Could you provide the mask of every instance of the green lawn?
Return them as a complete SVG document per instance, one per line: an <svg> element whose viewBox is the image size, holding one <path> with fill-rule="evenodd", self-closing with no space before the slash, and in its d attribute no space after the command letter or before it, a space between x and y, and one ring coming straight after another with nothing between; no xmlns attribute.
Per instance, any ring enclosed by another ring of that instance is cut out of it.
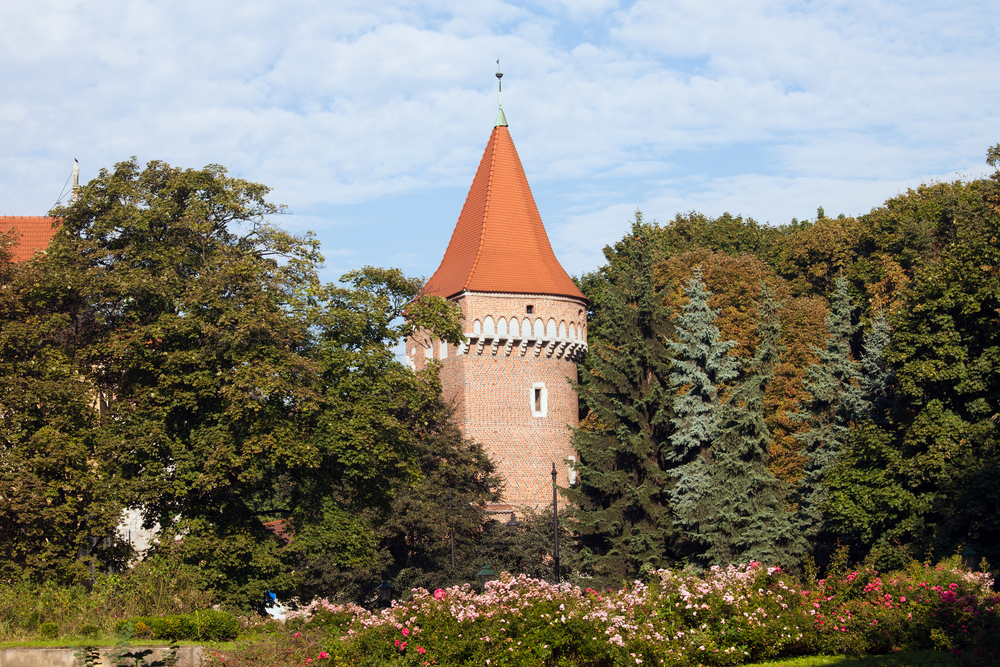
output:
<svg viewBox="0 0 1000 667"><path fill-rule="evenodd" d="M0 649L18 647L53 648L76 648L84 646L115 647L120 638L115 637L77 637L67 636L61 638L45 640L38 639L32 640L18 640L0 641ZM220 650L234 650L237 645L236 641L228 642L193 641L182 641L172 642L163 640L147 639L132 639L131 646L168 646L174 644L182 646L197 645Z"/></svg>
<svg viewBox="0 0 1000 667"><path fill-rule="evenodd" d="M872 656L867 656L858 658L841 656L815 656L786 659L763 663L756 663L745 667L819 667L824 666L847 667L912 667L937 665L944 666L949 666L957 664L950 656L942 653L929 651Z"/></svg>

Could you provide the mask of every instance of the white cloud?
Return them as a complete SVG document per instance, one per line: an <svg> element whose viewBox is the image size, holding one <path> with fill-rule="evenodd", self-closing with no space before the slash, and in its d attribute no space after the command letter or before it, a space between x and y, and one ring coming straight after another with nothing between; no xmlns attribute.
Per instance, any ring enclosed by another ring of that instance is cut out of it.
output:
<svg viewBox="0 0 1000 667"><path fill-rule="evenodd" d="M713 215L728 210L775 222L811 214L819 204L829 211L861 212L879 203L900 184L977 167L988 145L995 144L1000 92L992 83L1000 64L999 11L994 3L865 2L641 1L625 6L611 0L528 2L429 0L421 2L153 2L136 0L52 1L0 6L0 192L6 214L42 214L53 202L76 156L86 177L131 155L189 167L221 162L235 174L274 186L274 197L318 231L336 264L406 262L417 274L433 272L462 202L454 190L468 187L488 136L496 105L494 61L501 57L507 117L530 181L547 198L540 202L557 248L575 273L600 260L600 246L621 236L636 205L662 220L695 207ZM451 199L435 205L443 231L416 234L405 199L442 192ZM399 214L380 213L380 233L343 233L365 227L359 206L381 204ZM714 162L697 156L726 156Z"/></svg>

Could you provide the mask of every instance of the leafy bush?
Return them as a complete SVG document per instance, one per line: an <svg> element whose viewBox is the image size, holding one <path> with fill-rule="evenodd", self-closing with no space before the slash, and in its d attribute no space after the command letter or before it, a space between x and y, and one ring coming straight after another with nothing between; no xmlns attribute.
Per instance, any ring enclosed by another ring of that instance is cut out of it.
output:
<svg viewBox="0 0 1000 667"><path fill-rule="evenodd" d="M173 641L184 640L204 640L221 641L235 638L240 633L240 624L236 618L230 614L216 610L204 610L180 615L130 618L120 621L116 627L117 633L152 639L164 639Z"/></svg>
<svg viewBox="0 0 1000 667"><path fill-rule="evenodd" d="M904 570L883 574L867 566L839 569L805 586L777 568L767 568L758 563L703 572L660 570L619 590L600 591L506 575L477 596L468 585L430 592L415 588L412 599L375 614L355 605L336 605L320 599L288 616L283 655L280 639L246 645L227 658L226 665L289 665L328 658L336 665L445 665L488 664L495 666L568 665L583 667L662 665L679 667L706 665L722 667L773 658L834 652L842 654L945 648L971 665L990 664L1000 630L1000 599L992 592L990 576L962 570L954 560L934 567L914 563Z"/></svg>
<svg viewBox="0 0 1000 667"><path fill-rule="evenodd" d="M90 589L82 586L63 586L52 582L34 583L24 580L0 581L0 639L20 639L36 635L44 623L55 623L65 634L96 635L101 633L114 634L116 625L121 618L142 616L186 613L212 607L213 598L197 568L182 564L176 558L160 557L148 558L137 564L130 572L119 575L98 575ZM84 632L84 625L94 629Z"/></svg>

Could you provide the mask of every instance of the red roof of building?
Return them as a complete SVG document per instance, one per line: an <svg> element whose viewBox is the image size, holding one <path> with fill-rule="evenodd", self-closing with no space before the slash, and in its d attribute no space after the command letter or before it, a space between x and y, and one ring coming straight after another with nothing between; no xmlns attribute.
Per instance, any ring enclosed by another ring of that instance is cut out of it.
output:
<svg viewBox="0 0 1000 667"><path fill-rule="evenodd" d="M451 298L463 291L546 294L585 298L554 255L520 161L507 127L501 125L494 128L445 254L440 266L424 287L423 293Z"/></svg>
<svg viewBox="0 0 1000 667"><path fill-rule="evenodd" d="M47 248L51 239L55 232L55 218L40 216L0 216L0 234L13 234L15 238L15 243L12 248L14 262L26 261L32 258L36 252L43 251Z"/></svg>

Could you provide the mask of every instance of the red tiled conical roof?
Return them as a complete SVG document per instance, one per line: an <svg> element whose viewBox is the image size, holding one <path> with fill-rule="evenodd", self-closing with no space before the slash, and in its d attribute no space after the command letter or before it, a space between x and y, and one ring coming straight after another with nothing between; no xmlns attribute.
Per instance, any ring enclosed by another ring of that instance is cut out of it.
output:
<svg viewBox="0 0 1000 667"><path fill-rule="evenodd" d="M441 264L425 286L423 293L448 298L465 291L548 294L586 299L555 257L507 126L498 125L493 131Z"/></svg>
<svg viewBox="0 0 1000 667"><path fill-rule="evenodd" d="M26 261L32 258L36 252L45 250L55 232L54 224L57 219L41 216L0 216L0 234L8 235L13 233L15 240L11 249L14 262Z"/></svg>

